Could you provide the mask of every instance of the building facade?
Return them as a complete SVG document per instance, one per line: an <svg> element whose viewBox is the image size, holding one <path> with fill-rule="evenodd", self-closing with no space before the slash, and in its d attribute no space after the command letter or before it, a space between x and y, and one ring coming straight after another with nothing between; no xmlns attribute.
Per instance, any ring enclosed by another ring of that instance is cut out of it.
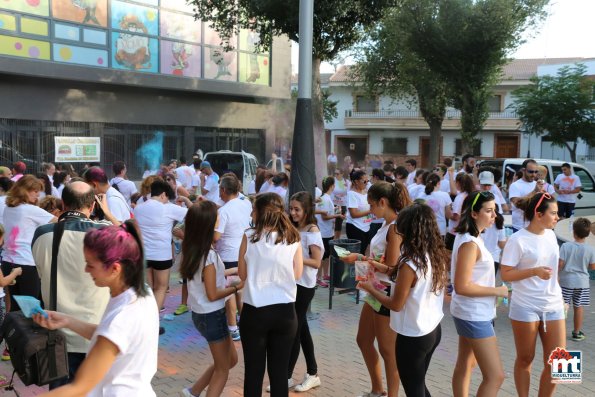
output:
<svg viewBox="0 0 595 397"><path fill-rule="evenodd" d="M165 161L184 155L188 157L199 148L204 152L226 149L250 151L262 162L275 147L276 125L273 119L278 107L290 99L290 44L286 38L276 38L267 52L257 53L258 35L243 29L231 40L232 50L226 52L221 39L208 23L195 20L191 9L184 0L5 0L0 3L0 93L0 162L4 164L23 159L34 167L42 161L54 161L53 136L101 137L101 163L105 165L120 159L127 161L131 175L141 175L145 165L136 155L137 149L160 131L164 134L163 157Z"/></svg>

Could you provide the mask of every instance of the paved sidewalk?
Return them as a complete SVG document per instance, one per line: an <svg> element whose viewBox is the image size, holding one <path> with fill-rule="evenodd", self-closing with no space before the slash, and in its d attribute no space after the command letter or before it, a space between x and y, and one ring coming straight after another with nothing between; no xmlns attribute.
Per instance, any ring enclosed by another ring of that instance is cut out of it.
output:
<svg viewBox="0 0 595 397"><path fill-rule="evenodd" d="M328 311L328 289L318 289L312 305L313 312L318 313L318 319L310 322L322 384L319 388L300 395L323 397L355 397L370 388L367 372L360 353L355 342L355 338L361 305L356 305L353 297L348 295L334 295L333 310ZM190 314L186 313L162 324L168 331L160 338L159 369L152 383L158 396L176 396L183 387L190 385L212 360L206 342L193 327ZM452 396L450 384L457 351L457 337L453 322L447 308L442 323L443 335L441 343L434 354L427 378L428 387L433 396ZM558 385L556 396L595 396L595 282L591 282L591 296L594 306L586 309L584 330L588 338L581 342L568 341L567 348L583 350L583 383L579 385ZM512 332L505 307L499 307L496 328L502 358L507 376L499 396L516 396L512 375L515 355ZM239 364L232 370L223 397L241 396L243 381L243 357L241 353L241 345L238 341ZM537 395L538 377L543 366L541 362L542 352L538 341L534 367L532 373L531 396ZM166 300L167 313L172 313L179 303L181 287L175 279L171 283L171 291ZM22 397L39 395L45 389L20 385L16 387ZM294 376L299 381L305 372L305 361L300 357ZM471 390L474 396L481 378L477 368L473 374ZM13 371L10 363L0 363L0 374L7 376ZM567 329L571 330L571 309ZM10 392L0 392L0 395L10 395ZM265 375L265 386L269 382ZM405 396L401 388L400 395ZM299 393L290 393L292 397Z"/></svg>

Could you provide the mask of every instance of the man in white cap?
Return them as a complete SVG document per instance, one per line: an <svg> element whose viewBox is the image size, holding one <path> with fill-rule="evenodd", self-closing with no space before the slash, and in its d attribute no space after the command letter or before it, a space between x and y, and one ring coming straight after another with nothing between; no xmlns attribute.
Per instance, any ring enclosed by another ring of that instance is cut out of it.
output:
<svg viewBox="0 0 595 397"><path fill-rule="evenodd" d="M217 204L220 200L219 195L219 176L213 171L209 162L207 161L202 161L200 168L201 172L200 177L201 194L205 197L204 198Z"/></svg>
<svg viewBox="0 0 595 397"><path fill-rule="evenodd" d="M478 178L480 185L480 190L486 191L490 191L494 195L496 204L500 213L507 212L508 210L508 206L499 188L495 184L494 174L489 171L484 171L479 174Z"/></svg>

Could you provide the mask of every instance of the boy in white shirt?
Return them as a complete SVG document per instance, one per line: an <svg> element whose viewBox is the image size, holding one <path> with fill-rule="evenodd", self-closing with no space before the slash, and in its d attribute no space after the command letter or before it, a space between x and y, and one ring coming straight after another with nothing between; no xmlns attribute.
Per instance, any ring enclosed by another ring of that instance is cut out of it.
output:
<svg viewBox="0 0 595 397"><path fill-rule="evenodd" d="M554 187L557 194L558 208L558 215L562 218L567 218L571 217L574 210L577 195L581 190L581 182L579 177L573 173L570 164L564 163L561 167L563 173L557 176L554 182Z"/></svg>

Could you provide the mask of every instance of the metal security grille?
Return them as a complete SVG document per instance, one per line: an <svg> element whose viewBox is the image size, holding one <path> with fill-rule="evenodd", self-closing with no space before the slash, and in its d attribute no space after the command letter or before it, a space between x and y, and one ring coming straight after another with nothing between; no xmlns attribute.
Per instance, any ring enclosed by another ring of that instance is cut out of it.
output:
<svg viewBox="0 0 595 397"><path fill-rule="evenodd" d="M157 132L163 132L162 162L166 163L183 155L188 157L198 149L206 152L219 150L244 151L254 154L258 159L264 159L264 147L265 131L250 129L225 129L221 128L143 125L80 122L32 121L26 120L0 119L0 165L10 166L18 160L27 163L27 173L40 172L42 162L53 162L55 157L54 136L92 136L101 138L101 164L111 175L111 166L114 161L121 160L127 164L129 179L140 179L146 167L143 160L137 155L137 150L154 138ZM81 171L84 163L73 163L76 170ZM193 142L193 148L185 147L185 142Z"/></svg>

